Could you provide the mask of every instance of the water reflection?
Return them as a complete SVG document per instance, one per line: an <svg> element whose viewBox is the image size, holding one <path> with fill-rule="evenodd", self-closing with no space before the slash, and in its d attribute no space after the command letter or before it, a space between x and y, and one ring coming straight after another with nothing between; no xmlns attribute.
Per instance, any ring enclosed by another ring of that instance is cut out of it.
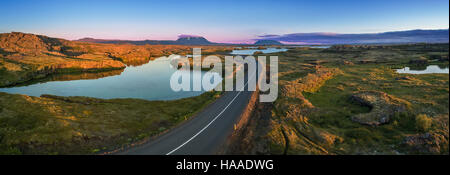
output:
<svg viewBox="0 0 450 175"><path fill-rule="evenodd" d="M145 59L137 60L127 61L124 63L128 66L135 66L133 67L137 66L140 66L147 63L152 60L157 59L155 58L151 58L149 59Z"/></svg>
<svg viewBox="0 0 450 175"><path fill-rule="evenodd" d="M0 92L4 92L16 94L23 94L33 96L39 96L43 94L48 94L60 96L84 96L107 99L118 98L136 98L150 100L170 100L197 96L211 89L203 89L197 92L191 91L187 92L183 91L177 92L172 91L170 84L170 79L172 75L177 69L170 64L170 59L163 57L163 58L154 60L140 66L130 66L122 70L94 73L70 74L65 74L50 76L45 81L35 82L27 85L4 88L0 88ZM206 72L200 71L184 71L181 73L193 75L199 73L203 77Z"/></svg>
<svg viewBox="0 0 450 175"><path fill-rule="evenodd" d="M35 80L27 81L26 83L22 83L15 86L14 87L28 86L31 85L39 83L44 83L52 81L62 81L83 80L90 80L102 78L119 75L125 70L123 69L117 69L119 70L114 70L97 72L93 72L73 73L67 73L53 74L49 75L44 78Z"/></svg>

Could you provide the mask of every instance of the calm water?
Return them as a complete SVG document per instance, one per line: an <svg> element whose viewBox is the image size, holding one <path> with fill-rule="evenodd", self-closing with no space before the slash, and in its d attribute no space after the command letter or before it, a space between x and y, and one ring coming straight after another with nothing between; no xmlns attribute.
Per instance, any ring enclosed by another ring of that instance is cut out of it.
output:
<svg viewBox="0 0 450 175"><path fill-rule="evenodd" d="M121 71L110 74L104 72L94 76L92 73L86 76L75 76L76 78L85 80L67 80L73 78L71 75L66 75L55 79L58 81L52 81L24 86L7 88L0 88L0 92L4 92L16 94L23 94L33 96L39 96L43 94L48 94L60 96L84 96L107 99L118 98L136 98L150 100L171 100L195 96L199 95L210 89L195 92L193 91L185 92L187 91L174 92L170 87L170 79L173 73L178 70L172 67L169 59L165 57L154 60L144 65L133 67L127 67L122 73ZM203 76L206 72L183 71L182 74L200 74ZM92 77L99 78L97 79L92 79Z"/></svg>
<svg viewBox="0 0 450 175"><path fill-rule="evenodd" d="M250 49L238 50L234 50L230 53L233 55L253 55L255 52L260 51L263 53L270 53L283 52L289 50L285 48L268 48L266 49ZM248 46L247 48L249 48Z"/></svg>
<svg viewBox="0 0 450 175"><path fill-rule="evenodd" d="M415 74L429 74L434 73L449 74L449 69L448 67L444 68L442 68L436 65L430 65L425 68L425 69L420 70L416 70L409 68L411 67L406 67L402 69L396 69L397 73Z"/></svg>

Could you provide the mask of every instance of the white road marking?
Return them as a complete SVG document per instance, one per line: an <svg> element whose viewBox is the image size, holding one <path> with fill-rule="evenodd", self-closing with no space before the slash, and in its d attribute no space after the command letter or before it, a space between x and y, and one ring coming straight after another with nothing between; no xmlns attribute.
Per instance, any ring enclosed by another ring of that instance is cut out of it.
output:
<svg viewBox="0 0 450 175"><path fill-rule="evenodd" d="M238 93L226 107L211 121L203 128L197 133L185 142L173 150L166 154L167 155L169 155L176 151L188 143L200 134L212 124L216 119L220 117L223 112L226 111L226 110L234 101L240 94L244 89L245 91L245 86L247 86L249 81L247 81L244 86L243 86L241 91L238 92ZM254 78L253 75L258 71L256 70L252 75L251 77Z"/></svg>

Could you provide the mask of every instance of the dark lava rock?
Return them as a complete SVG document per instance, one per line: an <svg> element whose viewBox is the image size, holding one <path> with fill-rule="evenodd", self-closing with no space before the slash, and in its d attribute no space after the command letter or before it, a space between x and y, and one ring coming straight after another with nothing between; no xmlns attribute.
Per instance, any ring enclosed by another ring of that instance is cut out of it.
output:
<svg viewBox="0 0 450 175"><path fill-rule="evenodd" d="M446 136L436 133L427 133L423 134L410 136L405 137L405 138L402 143L404 145L413 152L424 154L439 154L443 152L448 152L448 134L446 138Z"/></svg>
<svg viewBox="0 0 450 175"><path fill-rule="evenodd" d="M383 124L389 123L391 118L397 113L406 112L410 107L410 103L404 100L395 97L383 92L377 91L360 91L353 94L350 98L350 100L363 106L367 106L371 108L371 112L367 113L358 114L352 117L352 120L361 124L373 126L377 126Z"/></svg>

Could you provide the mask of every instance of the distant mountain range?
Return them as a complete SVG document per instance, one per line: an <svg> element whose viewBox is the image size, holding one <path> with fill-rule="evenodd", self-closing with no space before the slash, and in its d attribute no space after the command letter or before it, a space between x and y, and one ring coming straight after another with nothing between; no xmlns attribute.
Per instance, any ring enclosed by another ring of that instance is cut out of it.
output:
<svg viewBox="0 0 450 175"><path fill-rule="evenodd" d="M146 44L153 45L217 45L220 43L215 43L208 41L206 38L199 36L183 35L179 35L181 36L176 40L144 40L140 41L126 40L105 40L103 39L85 38L77 40L76 41L84 42L99 43L121 44L125 44L146 45Z"/></svg>
<svg viewBox="0 0 450 175"><path fill-rule="evenodd" d="M449 43L449 29L443 29L441 30L418 30L400 31L379 33L357 34L320 33L297 33L281 35L264 35L255 40L254 45L274 45L293 44L300 44L304 45L313 44L329 45L338 44L384 44L407 43ZM89 38L84 38L75 41L101 43L124 44L147 45L145 44L154 45L230 45L225 43L216 43L208 41L207 39L201 36L187 35L180 35L177 40L143 40L139 41L127 40L108 40Z"/></svg>
<svg viewBox="0 0 450 175"><path fill-rule="evenodd" d="M421 42L430 43L449 43L449 29L443 29L441 30L417 30L401 31L380 33L362 34L349 34L327 33L297 33L281 35L267 35L259 36L260 40L273 40L286 43L307 44L375 44L398 43L417 43Z"/></svg>
<svg viewBox="0 0 450 175"><path fill-rule="evenodd" d="M284 45L280 42L275 40L259 40L255 42L254 45Z"/></svg>

